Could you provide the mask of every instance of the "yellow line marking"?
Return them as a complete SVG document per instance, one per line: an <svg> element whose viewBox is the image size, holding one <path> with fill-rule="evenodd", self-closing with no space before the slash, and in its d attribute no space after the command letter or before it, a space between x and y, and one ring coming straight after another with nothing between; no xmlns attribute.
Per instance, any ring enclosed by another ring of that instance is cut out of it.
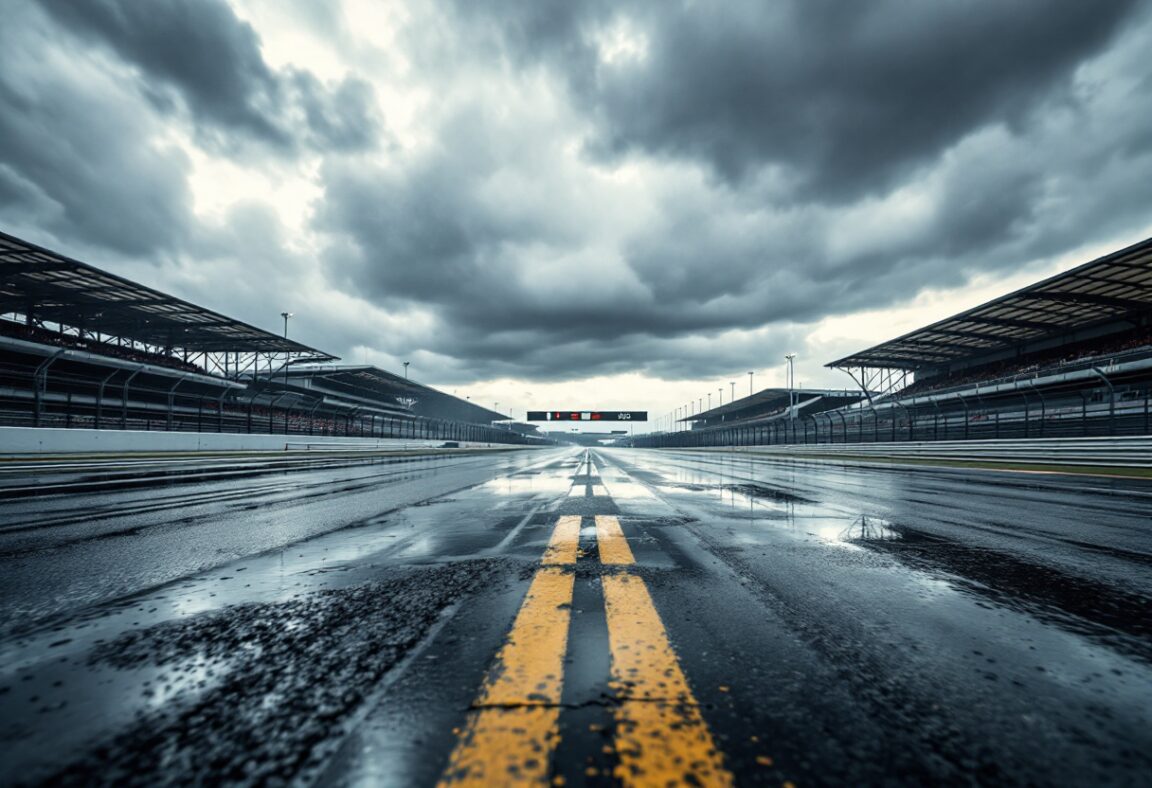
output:
<svg viewBox="0 0 1152 788"><path fill-rule="evenodd" d="M440 782L441 787L526 784L548 785L551 758L560 741L559 717L575 576L567 568L577 562L581 516L559 517L539 568L505 642L490 669ZM611 573L602 578L611 656L610 685L620 702L616 712L615 750L619 761L613 776L627 787L682 785L730 786L734 783L693 695L642 577ZM600 561L605 564L634 565L634 557L616 516L603 515L595 517Z"/></svg>
<svg viewBox="0 0 1152 788"><path fill-rule="evenodd" d="M522 707L506 709L488 709L476 712L439 783L442 786L548 785L550 757L558 742L560 709L556 707Z"/></svg>
<svg viewBox="0 0 1152 788"><path fill-rule="evenodd" d="M566 652L574 576L558 567L542 567L535 577L505 643L489 671L479 697L439 784L443 786L467 786L525 784L544 784L548 782L550 756L559 741L559 705L563 684L563 662Z"/></svg>
<svg viewBox="0 0 1152 788"><path fill-rule="evenodd" d="M577 560L581 520L581 516L561 516L557 523L543 557L544 565L574 564Z"/></svg>
<svg viewBox="0 0 1152 788"><path fill-rule="evenodd" d="M727 770L686 680L646 586L640 577L628 575L606 575L603 580L612 664L611 686L622 702L615 712L617 727L615 738L619 764L614 775L626 786L659 786L689 784L713 786L733 785L733 777Z"/></svg>
<svg viewBox="0 0 1152 788"><path fill-rule="evenodd" d="M597 540L600 561L604 564L631 564L635 563L633 554L623 533L617 517L613 516L599 516L595 516Z"/></svg>
<svg viewBox="0 0 1152 788"><path fill-rule="evenodd" d="M542 567L537 573L509 634L507 642L498 655L500 669L490 676L477 704L481 706L531 703L540 704L559 704L562 685L563 661L567 644L569 619L575 576L558 567Z"/></svg>

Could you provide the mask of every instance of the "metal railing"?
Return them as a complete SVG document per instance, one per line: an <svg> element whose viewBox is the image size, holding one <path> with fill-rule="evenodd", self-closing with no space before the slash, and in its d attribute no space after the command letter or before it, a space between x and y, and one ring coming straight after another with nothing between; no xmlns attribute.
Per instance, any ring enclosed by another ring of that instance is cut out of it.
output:
<svg viewBox="0 0 1152 788"><path fill-rule="evenodd" d="M34 370L21 366L0 364L0 426L291 435L332 438L364 438L501 443L519 445L549 445L552 441L492 426L411 415L397 416L361 407L295 396L256 400L245 389L209 389L175 377L158 386L155 380L145 385L132 371L118 370L103 379L52 372L45 364Z"/></svg>
<svg viewBox="0 0 1152 788"><path fill-rule="evenodd" d="M1152 435L1152 389L1119 392L1110 388L1103 392L1087 389L1064 393L1058 397L1038 391L1021 390L993 401L976 397L961 398L944 408L938 402L908 403L893 400L877 408L831 410L789 418L785 416L756 423L641 436L630 442L636 447L693 447L903 443L923 441L972 441L992 439L1027 439L1138 435Z"/></svg>
<svg viewBox="0 0 1152 788"><path fill-rule="evenodd" d="M1013 439L956 441L922 441L907 443L827 444L816 446L791 445L750 447L745 450L766 454L788 456L858 457L896 459L904 458L996 462L1047 465L1071 465L1152 468L1152 436L1117 436L1102 438ZM719 447L698 449L702 451L720 451Z"/></svg>

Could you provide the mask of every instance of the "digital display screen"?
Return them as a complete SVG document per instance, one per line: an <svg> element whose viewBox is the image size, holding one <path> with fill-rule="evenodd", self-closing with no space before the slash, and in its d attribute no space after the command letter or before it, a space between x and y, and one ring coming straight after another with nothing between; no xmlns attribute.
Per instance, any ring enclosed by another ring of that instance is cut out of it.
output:
<svg viewBox="0 0 1152 788"><path fill-rule="evenodd" d="M644 411L591 411L569 410L552 410L548 411L527 411L527 421L647 421L648 412Z"/></svg>

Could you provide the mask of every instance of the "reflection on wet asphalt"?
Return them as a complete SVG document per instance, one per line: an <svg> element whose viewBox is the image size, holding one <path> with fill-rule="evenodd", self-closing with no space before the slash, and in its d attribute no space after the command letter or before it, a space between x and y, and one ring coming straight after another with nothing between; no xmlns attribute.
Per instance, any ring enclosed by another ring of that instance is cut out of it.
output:
<svg viewBox="0 0 1152 788"><path fill-rule="evenodd" d="M560 449L479 456L326 463L295 469L231 467L156 472L138 485L84 471L54 473L47 496L3 495L25 484L0 478L0 770L5 782L135 784L205 782L430 785L499 769L500 783L519 775L574 784L662 776L708 784L1073 783L1146 784L1152 765L1152 484L1140 481L963 470L888 468L774 459L735 453ZM517 685L511 663L526 676L548 664L549 696ZM528 588L561 581L555 621ZM544 724L532 743L504 718ZM496 688L513 705L484 706ZM674 772L659 771L686 753Z"/></svg>

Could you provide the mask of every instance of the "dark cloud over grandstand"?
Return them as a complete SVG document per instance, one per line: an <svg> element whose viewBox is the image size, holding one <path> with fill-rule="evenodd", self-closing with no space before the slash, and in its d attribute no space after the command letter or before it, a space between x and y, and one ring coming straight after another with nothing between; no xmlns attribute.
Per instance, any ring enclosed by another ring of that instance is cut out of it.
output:
<svg viewBox="0 0 1152 788"><path fill-rule="evenodd" d="M78 68L59 47L59 33L45 28L30 5L8 4L0 31L0 101L6 109L0 115L0 217L8 229L19 229L71 245L98 246L128 255L143 255L176 248L185 241L191 229L187 155L175 147L154 142L163 130L163 124L113 83Z"/></svg>
<svg viewBox="0 0 1152 788"><path fill-rule="evenodd" d="M426 375L463 382L494 377L556 379L634 371L670 378L728 375L785 346L796 350L811 327L830 317L905 303L926 287L961 288L978 275L1050 271L1053 258L1107 250L1148 235L1152 184L1152 5L1118 0L1095 3L729 3L725 9L657 3L447 3L365 21L348 9L254 2L68 3L46 0L15 11L0 33L0 98L17 110L0 116L0 215L9 230L80 255L95 248L109 265L266 327L289 301L310 343L350 357L362 346L386 359L413 358ZM258 172L262 180L218 211L203 209L204 195L226 189L203 162ZM305 182L301 198L283 184Z"/></svg>

